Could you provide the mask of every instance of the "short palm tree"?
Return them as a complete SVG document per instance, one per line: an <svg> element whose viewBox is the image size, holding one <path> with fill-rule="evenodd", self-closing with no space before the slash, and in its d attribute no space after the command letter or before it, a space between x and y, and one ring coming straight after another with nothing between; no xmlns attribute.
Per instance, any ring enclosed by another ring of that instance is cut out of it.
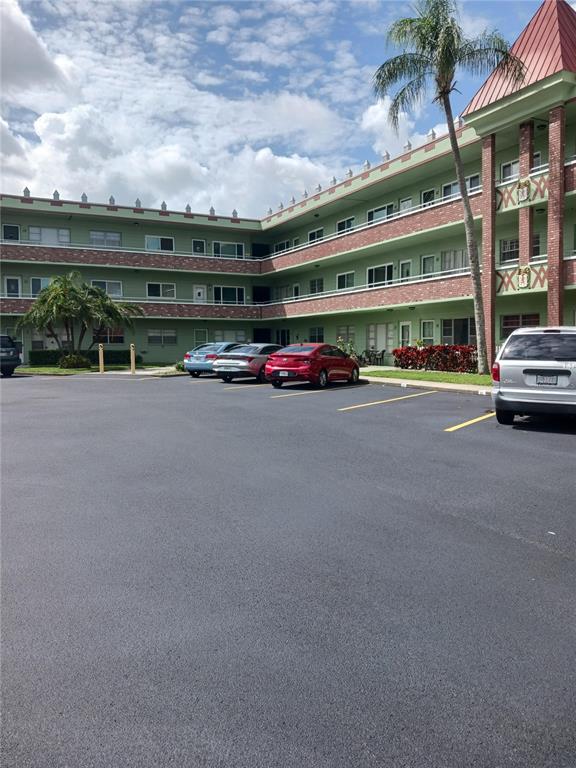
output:
<svg viewBox="0 0 576 768"><path fill-rule="evenodd" d="M480 373L488 373L484 311L478 246L461 156L456 134L450 96L456 88L456 72L463 69L473 75L485 74L497 68L515 83L522 83L524 76L524 65L511 51L506 41L496 32L486 32L473 39L466 38L458 21L457 10L454 0L421 0L415 7L416 16L397 20L389 27L387 38L389 43L404 50L400 54L384 62L374 74L374 86L376 94L381 97L387 95L392 87L401 84L400 90L392 97L389 112L389 120L397 131L400 114L414 108L422 101L429 89L434 93L433 101L438 102L445 114L464 212L464 223L468 256L472 278L478 354L478 368Z"/></svg>
<svg viewBox="0 0 576 768"><path fill-rule="evenodd" d="M40 292L33 305L19 320L18 327L30 327L43 332L50 338L54 339L60 351L65 349L71 354L80 353L86 333L93 330L95 338L107 328L113 328L123 325L133 328L133 317L144 314L140 306L123 302L114 302L103 290L91 286L82 281L79 272L71 272L54 278L50 284Z"/></svg>

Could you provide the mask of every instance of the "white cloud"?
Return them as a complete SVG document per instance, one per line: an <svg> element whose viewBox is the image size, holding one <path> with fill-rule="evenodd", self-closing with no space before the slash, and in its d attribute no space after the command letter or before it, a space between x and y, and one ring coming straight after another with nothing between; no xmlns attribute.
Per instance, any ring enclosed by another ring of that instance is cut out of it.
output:
<svg viewBox="0 0 576 768"><path fill-rule="evenodd" d="M407 141L415 148L427 142L426 133L417 132L414 119L404 113L400 113L397 132L391 127L388 116L391 99L386 97L364 111L360 119L360 129L371 137L373 150L380 155L387 151L393 156L401 154ZM438 136L446 133L447 127L445 123L439 123L432 127Z"/></svg>

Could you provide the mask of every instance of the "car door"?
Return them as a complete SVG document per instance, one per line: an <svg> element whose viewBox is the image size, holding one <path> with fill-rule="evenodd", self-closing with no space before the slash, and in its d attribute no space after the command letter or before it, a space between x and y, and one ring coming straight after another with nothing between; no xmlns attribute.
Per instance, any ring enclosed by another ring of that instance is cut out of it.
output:
<svg viewBox="0 0 576 768"><path fill-rule="evenodd" d="M336 347L328 346L322 350L322 367L326 369L330 381L338 378L338 372L339 360L335 353L339 351Z"/></svg>
<svg viewBox="0 0 576 768"><path fill-rule="evenodd" d="M345 352L338 348L334 348L333 354L334 360L334 378L344 379L348 379L353 366L353 361Z"/></svg>

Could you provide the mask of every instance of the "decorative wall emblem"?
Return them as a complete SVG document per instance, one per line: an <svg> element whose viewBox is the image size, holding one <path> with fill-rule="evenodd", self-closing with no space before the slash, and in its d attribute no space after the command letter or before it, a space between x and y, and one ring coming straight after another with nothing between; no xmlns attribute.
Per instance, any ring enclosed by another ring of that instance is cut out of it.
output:
<svg viewBox="0 0 576 768"><path fill-rule="evenodd" d="M518 268L517 277L517 281L518 289L526 289L530 287L531 277L531 268L528 266Z"/></svg>
<svg viewBox="0 0 576 768"><path fill-rule="evenodd" d="M518 204L523 203L529 202L530 198L530 194L531 186L530 180L526 179L518 182L517 187L517 198Z"/></svg>

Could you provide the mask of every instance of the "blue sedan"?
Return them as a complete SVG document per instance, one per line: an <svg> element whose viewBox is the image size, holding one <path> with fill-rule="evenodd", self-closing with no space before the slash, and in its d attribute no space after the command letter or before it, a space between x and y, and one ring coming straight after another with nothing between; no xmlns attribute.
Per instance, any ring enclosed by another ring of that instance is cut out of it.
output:
<svg viewBox="0 0 576 768"><path fill-rule="evenodd" d="M199 346L188 352L184 356L183 364L186 370L191 376L198 377L203 373L213 373L213 364L219 355L227 352L241 345L235 342L225 342L221 343L206 343Z"/></svg>

